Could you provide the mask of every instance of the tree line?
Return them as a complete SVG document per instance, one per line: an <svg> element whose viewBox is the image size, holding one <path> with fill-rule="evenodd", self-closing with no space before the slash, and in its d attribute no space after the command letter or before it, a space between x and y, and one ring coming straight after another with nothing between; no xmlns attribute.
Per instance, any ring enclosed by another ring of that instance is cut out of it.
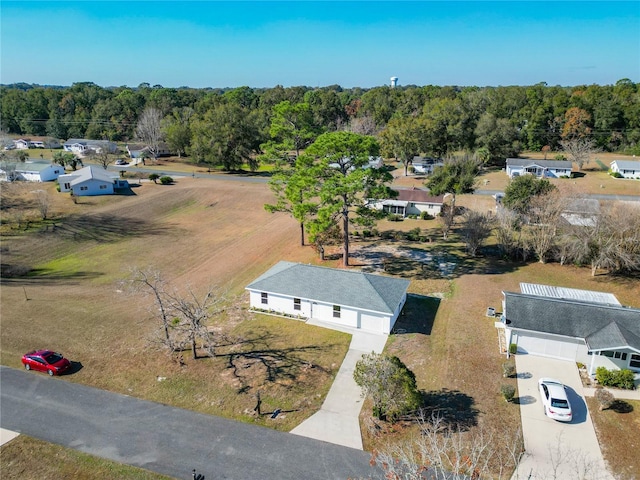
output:
<svg viewBox="0 0 640 480"><path fill-rule="evenodd" d="M528 86L486 87L422 86L359 88L343 88L337 85L315 88L302 86L292 87L215 89L167 88L142 84L137 87L102 87L90 82L75 83L69 87L60 87L17 84L0 86L1 105L0 126L5 134L47 136L60 139L83 138L128 142L139 139L140 122L151 120L144 112L155 111L151 118L157 125L155 135L166 141L173 152L190 157L193 161L233 169L245 164L256 169L259 162L296 157L322 133L345 130L360 134L378 136L383 156L396 158L407 164L414 155L444 156L456 151L475 152L487 162L500 162L523 151L558 151L567 140L582 139L598 150L640 154L640 84L622 78L613 85L549 86L544 83Z"/></svg>

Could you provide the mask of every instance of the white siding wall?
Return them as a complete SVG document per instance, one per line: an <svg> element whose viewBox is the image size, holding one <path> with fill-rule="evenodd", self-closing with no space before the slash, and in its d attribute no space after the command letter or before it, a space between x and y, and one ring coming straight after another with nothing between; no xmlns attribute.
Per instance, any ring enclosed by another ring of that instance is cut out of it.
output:
<svg viewBox="0 0 640 480"><path fill-rule="evenodd" d="M436 216L440 214L442 206L439 204L430 204L416 203L410 202L407 208L406 213L408 215L419 215L423 212L428 212L431 216Z"/></svg>
<svg viewBox="0 0 640 480"><path fill-rule="evenodd" d="M390 333L402 307L404 299L394 316L373 312L365 312L349 307L341 306L339 318L334 317L333 304L318 302L312 302L307 299L300 299L301 310L294 310L294 302L292 297L267 293L267 304L262 304L262 292L256 291L250 291L250 306L257 309L268 310L289 315L298 316L302 318L314 318L325 322L332 323L356 329L360 329L377 333Z"/></svg>
<svg viewBox="0 0 640 480"><path fill-rule="evenodd" d="M114 193L113 183L94 179L72 186L71 189L75 196L87 196L106 195ZM104 186L104 189L99 187Z"/></svg>

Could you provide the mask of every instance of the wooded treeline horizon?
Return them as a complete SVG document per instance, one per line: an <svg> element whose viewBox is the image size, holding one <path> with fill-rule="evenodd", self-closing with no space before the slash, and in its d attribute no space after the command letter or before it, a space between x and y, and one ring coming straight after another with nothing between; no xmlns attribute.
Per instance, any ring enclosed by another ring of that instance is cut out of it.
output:
<svg viewBox="0 0 640 480"><path fill-rule="evenodd" d="M271 161L287 156L286 151L299 153L324 132L344 130L379 137L382 155L395 158L417 155L443 157L455 152L480 153L488 162L499 163L524 151L559 151L564 140L587 139L595 150L640 156L640 84L622 78L613 85L550 86L543 82L529 86L469 87L445 86L383 86L371 88L311 87L306 86L261 88L170 88L144 83L136 87L102 87L90 82L75 83L70 86L44 86L21 83L0 86L1 109L0 126L4 134L46 136L58 139L81 138L127 142L139 140L139 123L151 109L160 122L160 136L176 154L189 156L191 160L230 168L256 158Z"/></svg>

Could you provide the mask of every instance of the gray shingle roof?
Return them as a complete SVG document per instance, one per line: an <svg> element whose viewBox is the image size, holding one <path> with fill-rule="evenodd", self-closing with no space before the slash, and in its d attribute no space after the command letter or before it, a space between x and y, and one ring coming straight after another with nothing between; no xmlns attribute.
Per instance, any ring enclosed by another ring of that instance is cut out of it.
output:
<svg viewBox="0 0 640 480"><path fill-rule="evenodd" d="M506 162L508 166L516 166L527 167L535 165L546 168L552 168L557 169L561 168L572 169L572 162L568 161L549 160L529 159L524 159L508 158Z"/></svg>
<svg viewBox="0 0 640 480"><path fill-rule="evenodd" d="M640 170L640 161L624 160L614 160L619 169L630 170Z"/></svg>
<svg viewBox="0 0 640 480"><path fill-rule="evenodd" d="M378 275L369 274L357 271L334 269L303 264L281 261L251 283L246 288L250 290L287 295L292 297L311 300L383 313L393 314L405 295L410 282L407 280Z"/></svg>
<svg viewBox="0 0 640 480"><path fill-rule="evenodd" d="M640 351L640 309L579 301L522 294L510 292L503 292L505 299L505 314L508 325L512 328L553 334L585 339L590 350L597 350L625 346L625 345Z"/></svg>
<svg viewBox="0 0 640 480"><path fill-rule="evenodd" d="M88 165L70 174L77 176L69 183L74 186L92 179L114 184L119 175L108 172L108 171L103 168L92 165Z"/></svg>

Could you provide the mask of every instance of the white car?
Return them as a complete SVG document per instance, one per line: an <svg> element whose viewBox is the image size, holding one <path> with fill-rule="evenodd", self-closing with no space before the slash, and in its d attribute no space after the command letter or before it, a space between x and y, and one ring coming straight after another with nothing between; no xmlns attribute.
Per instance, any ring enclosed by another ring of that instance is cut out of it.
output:
<svg viewBox="0 0 640 480"><path fill-rule="evenodd" d="M565 387L560 381L549 378L540 378L538 382L540 395L543 404L545 415L557 421L570 422L572 419L572 410L566 392Z"/></svg>
<svg viewBox="0 0 640 480"><path fill-rule="evenodd" d="M128 165L128 162L126 160L122 159L118 159L115 163L115 165L121 166Z"/></svg>

